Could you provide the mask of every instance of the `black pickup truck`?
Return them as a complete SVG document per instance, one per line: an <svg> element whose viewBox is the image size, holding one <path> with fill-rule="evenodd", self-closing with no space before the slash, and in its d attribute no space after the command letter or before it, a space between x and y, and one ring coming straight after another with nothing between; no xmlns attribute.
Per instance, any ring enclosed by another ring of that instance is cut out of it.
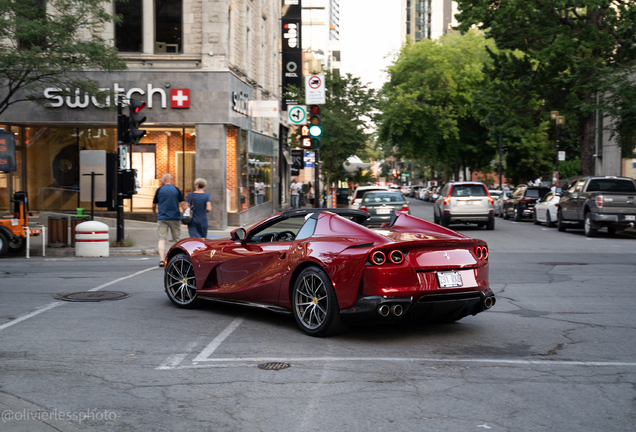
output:
<svg viewBox="0 0 636 432"><path fill-rule="evenodd" d="M607 227L609 233L612 234L617 231L632 227L636 224L636 184L633 179L625 177L609 176L593 176L579 179L566 191L562 193L558 209L558 231L565 231L567 227L573 224L578 226L583 225L586 237L594 237L600 228Z"/></svg>

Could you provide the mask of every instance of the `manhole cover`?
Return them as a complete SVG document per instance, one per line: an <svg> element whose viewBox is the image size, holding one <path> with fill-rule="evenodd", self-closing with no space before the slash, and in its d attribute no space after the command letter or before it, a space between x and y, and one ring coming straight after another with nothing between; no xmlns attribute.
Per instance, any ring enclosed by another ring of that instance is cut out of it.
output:
<svg viewBox="0 0 636 432"><path fill-rule="evenodd" d="M60 300L75 302L95 302L117 300L123 299L129 297L129 294L123 292L111 291L99 291L97 292L80 292L64 295L60 297Z"/></svg>
<svg viewBox="0 0 636 432"><path fill-rule="evenodd" d="M288 368L290 367L290 364L286 363L275 362L271 362L269 363L265 363L257 365L259 369L266 370L272 370L276 371Z"/></svg>

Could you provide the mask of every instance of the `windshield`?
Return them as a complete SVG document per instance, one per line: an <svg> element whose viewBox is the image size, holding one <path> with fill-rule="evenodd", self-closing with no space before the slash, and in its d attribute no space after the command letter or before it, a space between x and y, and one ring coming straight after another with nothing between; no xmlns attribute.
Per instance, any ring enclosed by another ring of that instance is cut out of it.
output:
<svg viewBox="0 0 636 432"><path fill-rule="evenodd" d="M363 201L365 204L382 203L392 203L403 202L404 200L403 196L398 193L392 193L389 192L385 193L369 193L364 195Z"/></svg>
<svg viewBox="0 0 636 432"><path fill-rule="evenodd" d="M470 196L487 196L487 192L484 186L479 184L474 185L454 185L452 189L451 196L455 197Z"/></svg>
<svg viewBox="0 0 636 432"><path fill-rule="evenodd" d="M589 192L594 192L598 191L603 192L636 192L636 187L633 181L617 179L596 179L590 181L587 190Z"/></svg>

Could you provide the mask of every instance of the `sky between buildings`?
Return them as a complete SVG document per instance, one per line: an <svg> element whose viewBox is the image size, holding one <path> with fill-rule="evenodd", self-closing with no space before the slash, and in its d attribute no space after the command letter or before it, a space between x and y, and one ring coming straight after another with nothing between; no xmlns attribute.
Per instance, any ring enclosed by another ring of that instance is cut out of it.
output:
<svg viewBox="0 0 636 432"><path fill-rule="evenodd" d="M378 90L387 79L387 75L383 71L392 61L400 46L400 0L340 0L340 7L341 73L348 73L361 78L362 82L369 83Z"/></svg>

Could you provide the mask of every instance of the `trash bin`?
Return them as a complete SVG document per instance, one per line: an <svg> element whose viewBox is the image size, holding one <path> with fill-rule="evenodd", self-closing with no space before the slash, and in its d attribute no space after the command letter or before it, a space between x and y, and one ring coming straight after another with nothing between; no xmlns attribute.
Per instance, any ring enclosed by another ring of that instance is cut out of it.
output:
<svg viewBox="0 0 636 432"><path fill-rule="evenodd" d="M76 226L76 240L75 255L78 257L109 257L109 227L105 223L94 221L87 221L81 223Z"/></svg>
<svg viewBox="0 0 636 432"><path fill-rule="evenodd" d="M48 247L66 247L68 244L68 217L64 215L50 215L48 218Z"/></svg>
<svg viewBox="0 0 636 432"><path fill-rule="evenodd" d="M71 237L70 242L73 247L75 246L75 242L76 226L81 223L89 220L91 215L84 215L84 208L77 208L77 215L71 215L70 228L71 226Z"/></svg>

